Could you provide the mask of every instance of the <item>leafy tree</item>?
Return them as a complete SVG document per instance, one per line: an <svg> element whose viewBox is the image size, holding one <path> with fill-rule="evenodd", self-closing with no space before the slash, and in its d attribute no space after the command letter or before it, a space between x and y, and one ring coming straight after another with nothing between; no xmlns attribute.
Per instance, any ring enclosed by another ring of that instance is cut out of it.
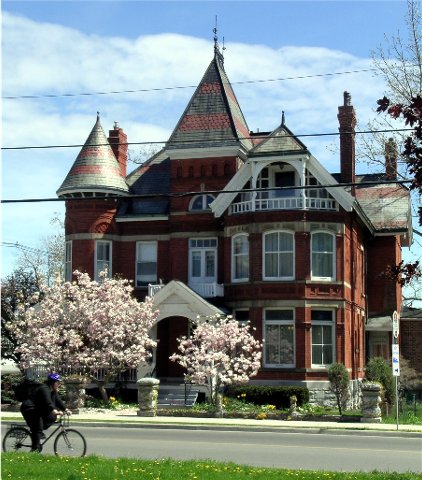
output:
<svg viewBox="0 0 422 480"><path fill-rule="evenodd" d="M391 366L387 364L386 360L381 357L374 357L369 360L366 366L365 371L365 380L372 382L378 382L382 385L383 389L383 394L385 399L390 405L393 404L395 396L395 390L394 379Z"/></svg>
<svg viewBox="0 0 422 480"><path fill-rule="evenodd" d="M110 279L102 272L100 282L92 281L88 274L75 271L76 281L71 283L58 280L52 287L45 287L43 297L36 306L23 311L18 321L13 324L11 330L19 344L17 351L20 355L20 364L24 368L40 365L46 366L51 370L76 373L89 377L97 384L103 399L107 402L106 384L119 373L135 367L150 356L150 351L156 344L149 336L149 332L156 320L158 312L153 310L152 299L148 298L143 302L139 302L132 296L133 288L126 279ZM99 369L105 369L104 378L99 378L98 373Z"/></svg>
<svg viewBox="0 0 422 480"><path fill-rule="evenodd" d="M179 338L179 354L173 354L170 359L178 363L187 370L186 379L194 383L207 386L210 396L211 403L218 407L218 399L223 387L229 385L247 383L249 379L257 374L260 367L261 353L261 344L251 335L249 325L242 325L230 316L224 317L215 316L202 323L200 323L189 338L185 337Z"/></svg>
<svg viewBox="0 0 422 480"><path fill-rule="evenodd" d="M25 270L21 268L15 271L1 282L1 358L11 360L18 364L21 356L17 349L18 345L18 339L13 331L11 327L17 320L18 306L25 309L32 305L35 300L34 295L39 293L41 289L40 279L35 276L34 272Z"/></svg>
<svg viewBox="0 0 422 480"><path fill-rule="evenodd" d="M340 416L342 414L342 408L346 401L349 395L349 386L350 380L348 372L344 364L340 363L335 363L330 366L328 373L328 378L330 382L330 387L331 391L335 394L338 408Z"/></svg>

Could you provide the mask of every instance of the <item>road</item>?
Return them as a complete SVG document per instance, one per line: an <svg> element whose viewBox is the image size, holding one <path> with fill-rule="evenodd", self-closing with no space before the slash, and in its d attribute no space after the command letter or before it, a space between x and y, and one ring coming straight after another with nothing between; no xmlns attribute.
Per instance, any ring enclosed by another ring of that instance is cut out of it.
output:
<svg viewBox="0 0 422 480"><path fill-rule="evenodd" d="M286 432L230 431L147 428L93 427L76 427L85 435L88 445L88 454L96 454L108 457L127 457L149 459L165 458L170 457L176 459L211 459L219 461L231 461L239 464L297 469L343 471L372 471L409 472L422 473L422 438L398 437L385 432L381 435L336 433L290 433Z"/></svg>

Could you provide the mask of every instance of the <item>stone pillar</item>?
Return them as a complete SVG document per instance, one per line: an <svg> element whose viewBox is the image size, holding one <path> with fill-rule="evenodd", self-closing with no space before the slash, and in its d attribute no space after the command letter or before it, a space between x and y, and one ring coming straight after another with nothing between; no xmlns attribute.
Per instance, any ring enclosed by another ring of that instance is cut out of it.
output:
<svg viewBox="0 0 422 480"><path fill-rule="evenodd" d="M66 406L72 413L77 414L80 412L80 408L84 407L86 392L85 390L88 382L87 379L81 377L75 378L65 378L64 383L66 390L67 397Z"/></svg>
<svg viewBox="0 0 422 480"><path fill-rule="evenodd" d="M362 396L362 413L361 422L368 423L381 423L381 407L380 409L381 397L380 395L381 391L381 386L376 383L363 383L361 388Z"/></svg>
<svg viewBox="0 0 422 480"><path fill-rule="evenodd" d="M138 391L138 399L139 409L137 412L137 416L146 416L144 417L156 416L157 410L158 400L159 380L155 378L150 378L146 377L137 381Z"/></svg>

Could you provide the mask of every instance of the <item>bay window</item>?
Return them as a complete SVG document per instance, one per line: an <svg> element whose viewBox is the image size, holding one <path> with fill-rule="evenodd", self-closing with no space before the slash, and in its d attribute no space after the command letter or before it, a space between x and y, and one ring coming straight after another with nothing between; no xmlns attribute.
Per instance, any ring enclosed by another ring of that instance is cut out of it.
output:
<svg viewBox="0 0 422 480"><path fill-rule="evenodd" d="M315 310L317 309L311 311L311 322L312 344L312 367L325 367L330 365L335 361L334 358L335 355L334 350L334 310Z"/></svg>
<svg viewBox="0 0 422 480"><path fill-rule="evenodd" d="M313 232L311 235L311 279L331 280L335 280L335 235L328 232Z"/></svg>
<svg viewBox="0 0 422 480"><path fill-rule="evenodd" d="M232 238L232 281L247 281L249 277L249 239L247 234L239 234Z"/></svg>
<svg viewBox="0 0 422 480"><path fill-rule="evenodd" d="M264 256L263 262L264 268L263 276L265 280L288 280L294 278L294 234L289 232L277 231L275 232L265 233L263 242Z"/></svg>
<svg viewBox="0 0 422 480"><path fill-rule="evenodd" d="M294 309L269 309L264 311L264 365L267 367L289 367L291 368L295 366L295 330Z"/></svg>

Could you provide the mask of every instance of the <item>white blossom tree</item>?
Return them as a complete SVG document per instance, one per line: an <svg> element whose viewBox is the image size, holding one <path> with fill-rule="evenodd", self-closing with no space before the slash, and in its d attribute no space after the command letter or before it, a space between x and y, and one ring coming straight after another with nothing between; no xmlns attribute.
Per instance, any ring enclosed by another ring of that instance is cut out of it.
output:
<svg viewBox="0 0 422 480"><path fill-rule="evenodd" d="M185 336L178 339L180 353L176 353L171 356L170 360L177 362L188 371L184 377L193 383L205 385L209 391L211 403L218 407L219 393L224 386L235 384L247 383L249 379L257 374L261 364L261 343L251 335L249 324L241 324L230 316L226 317L215 316L204 322L200 323L189 338Z"/></svg>
<svg viewBox="0 0 422 480"><path fill-rule="evenodd" d="M12 327L17 338L22 367L26 368L42 364L55 371L70 370L92 379L98 386L103 399L107 400L105 385L120 372L136 367L150 356L151 349L157 345L149 336L149 332L156 320L158 312L153 310L152 299L147 297L144 302L137 301L132 294L134 290L127 279L110 279L102 272L100 282L92 281L88 274L75 271L76 281L66 282L58 279L52 287L44 287L42 297L35 307L27 309L21 308L22 313ZM98 377L99 368L106 372L103 378Z"/></svg>

